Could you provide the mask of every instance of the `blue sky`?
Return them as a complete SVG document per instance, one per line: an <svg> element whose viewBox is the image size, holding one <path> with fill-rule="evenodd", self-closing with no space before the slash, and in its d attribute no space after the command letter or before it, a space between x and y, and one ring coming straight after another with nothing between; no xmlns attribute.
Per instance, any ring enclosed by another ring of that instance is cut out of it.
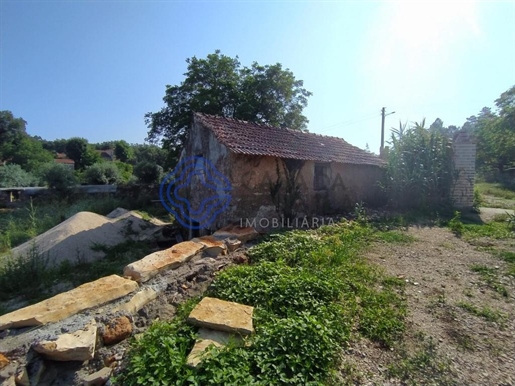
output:
<svg viewBox="0 0 515 386"><path fill-rule="evenodd" d="M355 145L378 151L380 139L380 110L383 106L396 114L386 117L386 128L397 127L399 121L419 121L425 118L429 124L439 117L447 124L462 125L467 117L478 113L483 106L493 106L495 98L515 84L515 1L498 2L448 1L373 2L290 1L15 1L0 0L0 110L9 110L28 121L28 133L50 139L82 136L93 142L120 139L142 144L147 132L143 119L144 113L161 109L166 84L180 84L186 69L185 59L192 56L203 57L217 49L230 56L238 55L243 65L281 63L295 74L313 94L305 111L312 132L341 137Z"/></svg>

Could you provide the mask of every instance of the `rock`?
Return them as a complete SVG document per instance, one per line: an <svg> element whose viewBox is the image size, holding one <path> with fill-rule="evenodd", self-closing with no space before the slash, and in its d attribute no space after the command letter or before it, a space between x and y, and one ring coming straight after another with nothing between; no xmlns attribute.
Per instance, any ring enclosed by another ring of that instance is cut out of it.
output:
<svg viewBox="0 0 515 386"><path fill-rule="evenodd" d="M103 340L106 345L110 345L115 344L131 336L132 332L132 325L130 320L126 316L122 316L114 319L109 322L106 326L104 331L102 335Z"/></svg>
<svg viewBox="0 0 515 386"><path fill-rule="evenodd" d="M7 366L10 362L6 356L1 353L0 354L0 369L1 369Z"/></svg>
<svg viewBox="0 0 515 386"><path fill-rule="evenodd" d="M227 253L227 245L223 241L219 240L212 236L204 236L192 239L191 241L204 245L204 251L211 257L215 257L221 254L224 255Z"/></svg>
<svg viewBox="0 0 515 386"><path fill-rule="evenodd" d="M13 362L11 362L1 369L0 370L0 384L3 385L1 382L6 380L15 375L17 368L17 364Z"/></svg>
<svg viewBox="0 0 515 386"><path fill-rule="evenodd" d="M18 370L15 376L15 382L17 386L30 386L30 384L28 372L25 366L24 366Z"/></svg>
<svg viewBox="0 0 515 386"><path fill-rule="evenodd" d="M238 341L238 343L243 342L241 338L227 332L217 331L209 329L204 328L200 328L198 332L198 336L196 340L195 344L190 353L187 359L186 364L191 367L195 368L202 360L206 352L205 352L208 347L212 345L219 347L227 345L231 341Z"/></svg>
<svg viewBox="0 0 515 386"><path fill-rule="evenodd" d="M173 269L178 267L189 260L204 248L204 245L190 241L186 241L175 245L171 248L148 255L142 259L128 265L124 268L123 275L139 282L143 282L147 281L154 276L158 274L160 270L169 269Z"/></svg>
<svg viewBox="0 0 515 386"><path fill-rule="evenodd" d="M0 330L31 326L36 326L58 321L90 308L112 301L128 294L134 291L138 288L138 284L131 280L125 279L116 275L111 275L82 285L72 290L60 294L41 302L4 315L0 317Z"/></svg>
<svg viewBox="0 0 515 386"><path fill-rule="evenodd" d="M157 292L151 288L147 287L137 293L127 302L116 307L112 311L113 313L120 312L125 312L133 314L137 313L138 311L151 301L157 298Z"/></svg>
<svg viewBox="0 0 515 386"><path fill-rule="evenodd" d="M240 247L242 243L240 240L236 239L226 239L224 240L227 246L227 248L229 252L233 252L234 251Z"/></svg>
<svg viewBox="0 0 515 386"><path fill-rule="evenodd" d="M105 384L111 375L113 369L109 367L105 367L100 370L94 373L89 375L83 379L83 385L86 386L101 386Z"/></svg>
<svg viewBox="0 0 515 386"><path fill-rule="evenodd" d="M15 376L13 375L0 384L3 386L16 386L15 380Z"/></svg>
<svg viewBox="0 0 515 386"><path fill-rule="evenodd" d="M94 319L82 329L70 334L62 334L54 341L41 341L33 346L34 350L43 356L48 359L59 361L83 361L93 359L95 350L97 331L97 325Z"/></svg>
<svg viewBox="0 0 515 386"><path fill-rule="evenodd" d="M235 256L234 255L232 259L235 264L247 264L248 262L248 257L242 254L239 254Z"/></svg>
<svg viewBox="0 0 515 386"><path fill-rule="evenodd" d="M252 319L253 311L253 307L209 297L205 297L192 311L188 317L187 321L192 324L200 327L204 327L219 331L234 332L244 335L250 335L253 331L253 323Z"/></svg>
<svg viewBox="0 0 515 386"><path fill-rule="evenodd" d="M226 239L237 239L244 243L253 239L257 238L260 234L252 227L247 227L243 228L236 225L229 225L229 226L222 228L214 233L213 236L214 237L221 240Z"/></svg>

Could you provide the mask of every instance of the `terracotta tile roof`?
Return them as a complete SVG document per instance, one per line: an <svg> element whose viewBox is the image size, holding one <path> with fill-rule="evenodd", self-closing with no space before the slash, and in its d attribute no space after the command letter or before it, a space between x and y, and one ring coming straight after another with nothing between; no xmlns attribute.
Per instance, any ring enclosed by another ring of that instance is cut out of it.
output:
<svg viewBox="0 0 515 386"><path fill-rule="evenodd" d="M254 155L260 155L321 162L331 162L382 166L386 163L378 157L348 143L341 138L326 136L284 128L280 128L233 119L199 113L194 113L194 120L202 124L213 131L217 139L235 153Z"/></svg>

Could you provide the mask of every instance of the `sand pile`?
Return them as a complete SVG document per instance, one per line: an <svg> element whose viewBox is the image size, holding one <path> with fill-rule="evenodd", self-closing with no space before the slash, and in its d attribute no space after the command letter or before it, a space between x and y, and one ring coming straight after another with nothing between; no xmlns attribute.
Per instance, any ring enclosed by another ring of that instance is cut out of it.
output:
<svg viewBox="0 0 515 386"><path fill-rule="evenodd" d="M104 257L104 252L91 250L95 245L114 246L129 240L150 241L158 238L163 228L167 224L156 219L144 220L141 215L136 212L128 211L122 208L118 208L108 215L104 216L89 212L80 212L35 238L19 246L12 249L12 256L28 256L36 246L39 255L43 258L48 258L49 266L55 266L66 260L71 263L84 262L90 262Z"/></svg>

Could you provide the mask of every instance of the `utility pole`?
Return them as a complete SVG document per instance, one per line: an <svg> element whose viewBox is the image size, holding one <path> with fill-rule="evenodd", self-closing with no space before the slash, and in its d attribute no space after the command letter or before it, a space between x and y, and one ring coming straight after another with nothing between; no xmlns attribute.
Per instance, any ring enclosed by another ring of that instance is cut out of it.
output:
<svg viewBox="0 0 515 386"><path fill-rule="evenodd" d="M395 113L395 111L387 114L385 114L385 108L384 106L381 110L382 121L381 122L381 140L380 153L380 157L384 156L383 155L384 149L384 132L385 120L385 116L390 115Z"/></svg>

